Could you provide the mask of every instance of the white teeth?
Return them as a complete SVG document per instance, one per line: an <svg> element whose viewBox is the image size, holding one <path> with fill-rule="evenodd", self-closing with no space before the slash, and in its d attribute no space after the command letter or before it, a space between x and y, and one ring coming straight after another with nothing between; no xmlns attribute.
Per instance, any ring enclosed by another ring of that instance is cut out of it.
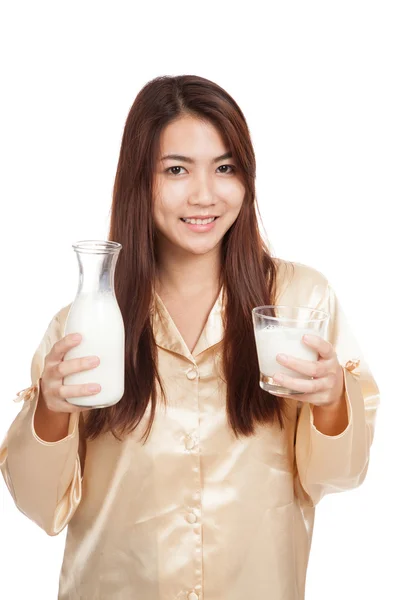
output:
<svg viewBox="0 0 400 600"><path fill-rule="evenodd" d="M183 218L182 220L187 223L199 225L204 225L208 224L212 222L217 218L215 217L211 217L213 218L203 219L187 219Z"/></svg>

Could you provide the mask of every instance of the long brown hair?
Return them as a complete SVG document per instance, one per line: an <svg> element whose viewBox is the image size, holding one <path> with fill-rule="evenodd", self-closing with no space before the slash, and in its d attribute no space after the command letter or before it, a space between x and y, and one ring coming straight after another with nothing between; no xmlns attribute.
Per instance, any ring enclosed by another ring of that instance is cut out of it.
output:
<svg viewBox="0 0 400 600"><path fill-rule="evenodd" d="M150 309L153 297L157 258L155 244L156 233L152 214L153 180L161 130L168 124L186 113L207 120L217 128L232 153L245 186L245 198L237 219L225 235L222 244L222 260L221 277L225 299L222 365L227 387L227 415L229 423L236 436L253 434L256 423L272 423L276 418L283 429L283 414L286 408L285 402L259 388L259 374L251 311L254 306L274 304L276 279L276 266L260 233L257 221L255 190L256 162L247 124L241 109L225 90L209 80L192 75L174 77L164 76L150 81L138 94L129 112L123 134L113 193L109 239L121 243L123 247L117 263L115 275L115 292L123 317L126 333L125 393L120 402L109 408L90 411L85 427L87 437L94 439L101 433L110 431L118 438L136 429L151 401L149 421L144 438L148 438L154 418L157 400L157 381L160 387L163 401L167 401L157 367L157 348L152 330Z"/></svg>

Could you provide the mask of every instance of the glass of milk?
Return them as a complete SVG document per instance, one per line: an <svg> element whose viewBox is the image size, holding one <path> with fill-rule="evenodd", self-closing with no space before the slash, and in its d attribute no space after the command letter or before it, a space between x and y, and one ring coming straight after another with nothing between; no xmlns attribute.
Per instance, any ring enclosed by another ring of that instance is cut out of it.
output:
<svg viewBox="0 0 400 600"><path fill-rule="evenodd" d="M279 396L302 393L277 384L273 380L273 375L279 372L296 378L307 379L312 378L277 363L276 356L281 353L297 358L310 361L318 361L318 353L302 341L302 336L307 334L318 335L326 340L329 314L323 311L312 308L277 305L271 305L253 308L252 314L260 373L260 387L273 394Z"/></svg>
<svg viewBox="0 0 400 600"><path fill-rule="evenodd" d="M102 408L116 404L124 395L125 349L125 331L122 315L115 295L114 284L115 268L122 245L112 241L91 240L78 242L72 246L77 256L79 268L79 284L77 294L71 306L65 325L64 336L73 333L80 333L82 337L80 344L67 352L63 360L92 356L99 356L100 364L95 368L66 376L63 381L64 385L72 385L92 383L100 384L102 390L94 395L67 399L74 405L92 408Z"/></svg>

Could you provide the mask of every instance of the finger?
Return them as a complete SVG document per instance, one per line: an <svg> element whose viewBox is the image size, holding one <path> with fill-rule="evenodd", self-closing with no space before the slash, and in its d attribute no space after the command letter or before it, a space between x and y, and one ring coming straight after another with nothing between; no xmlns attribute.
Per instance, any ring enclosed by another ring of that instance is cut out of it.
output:
<svg viewBox="0 0 400 600"><path fill-rule="evenodd" d="M320 356L325 359L329 359L333 357L335 353L332 344L321 337L316 335L306 335L301 339L309 346L317 350Z"/></svg>
<svg viewBox="0 0 400 600"><path fill-rule="evenodd" d="M60 362L64 357L67 352L72 348L76 346L81 342L82 338L81 334L70 334L55 343L49 353L48 356L51 361ZM78 339L74 339L75 336L79 336Z"/></svg>
<svg viewBox="0 0 400 600"><path fill-rule="evenodd" d="M322 377L326 375L328 370L327 364L323 361L311 361L305 360L282 354L279 354L275 357L278 363L299 373L306 375L310 377Z"/></svg>
<svg viewBox="0 0 400 600"><path fill-rule="evenodd" d="M100 361L99 357L95 356L86 357L68 360L59 362L55 367L56 375L61 379L68 375L92 369L99 365Z"/></svg>
<svg viewBox="0 0 400 600"><path fill-rule="evenodd" d="M313 394L327 390L330 386L329 387L330 380L326 377L318 379L301 379L292 377L281 373L276 373L273 378L274 383L276 383L291 390L308 394Z"/></svg>
<svg viewBox="0 0 400 600"><path fill-rule="evenodd" d="M80 397L85 396L93 396L97 394L101 391L101 385L94 383L88 383L90 384L72 385L64 385L60 386L58 391L58 395L60 399L64 399Z"/></svg>

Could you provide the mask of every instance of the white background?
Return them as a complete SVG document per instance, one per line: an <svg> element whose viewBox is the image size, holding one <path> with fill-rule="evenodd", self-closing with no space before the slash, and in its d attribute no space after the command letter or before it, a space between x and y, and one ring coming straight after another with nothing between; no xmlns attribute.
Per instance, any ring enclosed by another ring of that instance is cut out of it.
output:
<svg viewBox="0 0 400 600"><path fill-rule="evenodd" d="M247 117L257 157L257 190L265 227L274 255L311 265L324 273L332 283L380 387L382 398L367 480L359 489L324 498L318 508L308 575L307 600L400 598L398 570L400 448L397 441L400 412L398 374L398 271L399 138L399 5L396 1L274 2L211 3L177 2L31 2L14 1L2 7L0 31L2 85L0 118L1 184L1 379L0 434L2 438L21 405L12 403L17 391L30 385L30 360L52 316L75 297L78 267L71 244L78 239L106 238L112 189L123 126L134 97L145 83L157 75L196 74L216 81L236 99ZM15 509L4 483L0 480L0 598L11 600L27 597L55 600L65 535L51 538Z"/></svg>

